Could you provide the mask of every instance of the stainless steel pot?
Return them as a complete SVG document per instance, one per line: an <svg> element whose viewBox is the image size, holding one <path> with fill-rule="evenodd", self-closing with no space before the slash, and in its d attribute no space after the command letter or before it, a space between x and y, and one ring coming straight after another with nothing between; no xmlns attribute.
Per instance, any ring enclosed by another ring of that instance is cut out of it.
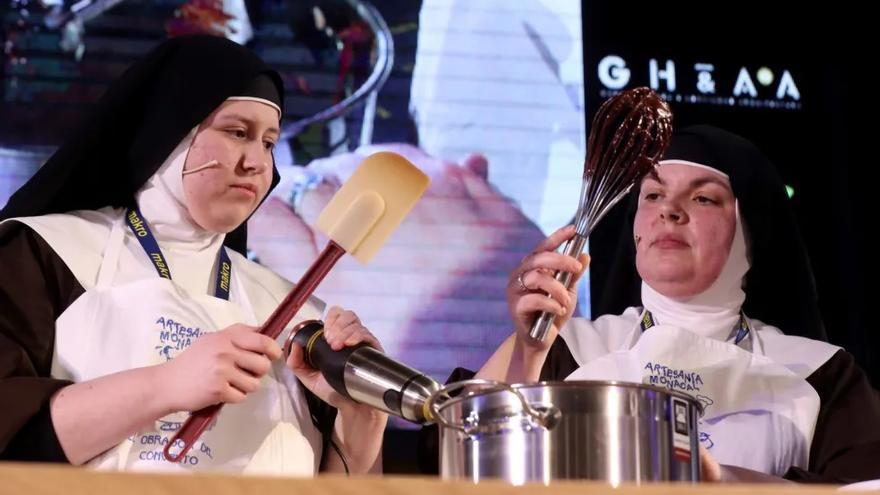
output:
<svg viewBox="0 0 880 495"><path fill-rule="evenodd" d="M697 421L702 408L695 399L687 395L651 386L609 381L574 381L511 385L482 380L467 380L448 385L430 397L425 406L440 427L440 471L443 479L468 479L476 482L488 478L499 478L515 484L570 479L604 480L616 485L622 482L684 481L697 482L700 474ZM455 398L449 394L455 390L464 390Z"/></svg>

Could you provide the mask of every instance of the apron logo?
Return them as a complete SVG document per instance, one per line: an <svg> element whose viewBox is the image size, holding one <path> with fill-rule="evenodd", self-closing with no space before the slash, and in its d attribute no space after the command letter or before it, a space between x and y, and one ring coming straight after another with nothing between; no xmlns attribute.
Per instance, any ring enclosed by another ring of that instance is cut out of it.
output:
<svg viewBox="0 0 880 495"><path fill-rule="evenodd" d="M170 437L154 434L146 434L139 439L142 446L151 446L155 445L163 448L170 441ZM139 452L138 459L142 461L167 462L164 457L163 449L157 450L143 450ZM198 465L200 460L197 455L185 455L180 464L193 466ZM183 445L182 441L178 439L175 444L179 447Z"/></svg>
<svg viewBox="0 0 880 495"><path fill-rule="evenodd" d="M645 380L647 384L664 387L670 390L675 390L687 392L699 391L704 384L703 380L700 374L695 372L677 369L656 363L648 362L644 368L648 373Z"/></svg>
<svg viewBox="0 0 880 495"><path fill-rule="evenodd" d="M161 420L158 420L159 427L159 431L170 432L175 432L181 427L182 423L180 422L173 422Z"/></svg>
<svg viewBox="0 0 880 495"><path fill-rule="evenodd" d="M711 438L710 434L702 431L699 434L699 441L704 445L706 449L712 449L714 446L714 442Z"/></svg>
<svg viewBox="0 0 880 495"><path fill-rule="evenodd" d="M159 434L146 434L139 437L139 443L143 446L156 446L164 448L167 445L171 438L167 436ZM193 454L186 456L186 460L181 464L197 465L199 462L199 453L204 455L213 460L213 453L211 448L203 442L200 442L198 452L193 451ZM166 462L161 450L149 451L151 450L142 450L139 454L138 458L142 460ZM182 441L178 439L175 444L179 447L182 447Z"/></svg>
<svg viewBox="0 0 880 495"><path fill-rule="evenodd" d="M704 411L706 411L713 403L714 405L714 400L707 396L698 394L695 397L702 406Z"/></svg>
<svg viewBox="0 0 880 495"><path fill-rule="evenodd" d="M170 361L176 354L190 346L194 340L200 336L203 332L198 328L188 327L170 318L161 317L156 320L155 324L159 326L159 339L160 343L155 348L161 356Z"/></svg>

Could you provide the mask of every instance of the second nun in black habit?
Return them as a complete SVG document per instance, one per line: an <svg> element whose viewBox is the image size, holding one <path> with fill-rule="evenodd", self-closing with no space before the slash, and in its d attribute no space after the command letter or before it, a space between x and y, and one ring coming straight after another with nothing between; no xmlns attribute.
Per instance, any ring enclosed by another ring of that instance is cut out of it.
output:
<svg viewBox="0 0 880 495"><path fill-rule="evenodd" d="M825 342L808 260L781 180L767 159L747 140L710 126L696 126L677 131L665 157L634 193L630 219L616 259L593 261L611 264L608 286L597 291L623 313L602 315L592 320L571 317L577 298L551 277L555 269L581 273L588 259L577 261L554 252L574 232L572 227L554 233L512 273L507 295L516 330L500 347L476 376L515 382L542 380L617 380L649 384L691 394L705 406L699 427L704 457L705 479L769 480L783 477L791 480L844 483L880 477L880 398L848 352ZM559 314L550 338L540 343L527 338L530 323L541 309Z"/></svg>

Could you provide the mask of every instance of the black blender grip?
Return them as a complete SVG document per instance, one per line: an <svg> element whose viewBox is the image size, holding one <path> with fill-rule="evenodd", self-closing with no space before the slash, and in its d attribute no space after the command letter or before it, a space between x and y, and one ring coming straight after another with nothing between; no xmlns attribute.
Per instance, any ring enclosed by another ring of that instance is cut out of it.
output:
<svg viewBox="0 0 880 495"><path fill-rule="evenodd" d="M336 351L332 350L324 337L324 323L319 320L311 320L300 323L297 330L293 338L293 342L301 346L303 350L304 358L307 364L320 371L332 388L345 397L351 398L345 386L344 375L345 366L352 353L368 344L362 343Z"/></svg>

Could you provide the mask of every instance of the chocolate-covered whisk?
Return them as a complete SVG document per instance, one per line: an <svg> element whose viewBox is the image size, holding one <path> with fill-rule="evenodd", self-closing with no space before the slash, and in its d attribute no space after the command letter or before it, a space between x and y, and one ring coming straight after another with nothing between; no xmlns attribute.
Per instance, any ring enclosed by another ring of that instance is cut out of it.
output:
<svg viewBox="0 0 880 495"><path fill-rule="evenodd" d="M667 103L649 88L641 87L624 91L604 102L593 119L588 141L587 156L578 208L575 218L576 235L565 245L564 254L577 258L582 253L588 237L597 224L617 202L648 174L667 149L672 130L672 113ZM532 324L529 335L536 340L544 340L556 315L548 312L541 312ZM568 288L572 278L572 273L560 271L554 277Z"/></svg>

